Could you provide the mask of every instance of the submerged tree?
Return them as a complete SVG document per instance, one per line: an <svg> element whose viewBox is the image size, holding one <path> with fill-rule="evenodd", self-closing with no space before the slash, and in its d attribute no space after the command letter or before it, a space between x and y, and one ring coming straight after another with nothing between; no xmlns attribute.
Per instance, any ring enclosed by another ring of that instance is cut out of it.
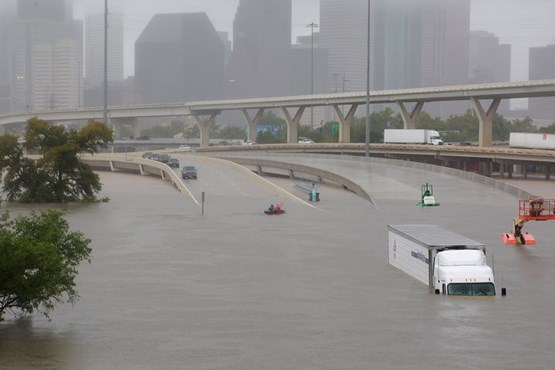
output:
<svg viewBox="0 0 555 370"><path fill-rule="evenodd" d="M94 121L89 122L85 127L77 131L67 131L63 126L56 126L35 117L29 120L26 128L25 141L22 148L15 136L8 135L0 136L0 170L5 172L3 189L9 201L34 202L63 202L95 199L95 195L102 189L99 178L88 165L79 160L78 154L83 152L94 153L101 147L106 147L108 142L112 142L112 132L105 124ZM23 156L23 147L29 152L39 154L39 158L33 159Z"/></svg>
<svg viewBox="0 0 555 370"><path fill-rule="evenodd" d="M91 250L89 246L90 240L85 238L82 233L70 231L62 212L50 210L39 214L33 213L29 216L20 216L12 219L6 212L0 218L0 322L7 312L11 312L16 316L22 316L31 314L36 311L48 316L54 307L56 303L61 303L65 298L69 302L75 302L78 298L78 294L75 288L75 280L78 264L89 257Z"/></svg>

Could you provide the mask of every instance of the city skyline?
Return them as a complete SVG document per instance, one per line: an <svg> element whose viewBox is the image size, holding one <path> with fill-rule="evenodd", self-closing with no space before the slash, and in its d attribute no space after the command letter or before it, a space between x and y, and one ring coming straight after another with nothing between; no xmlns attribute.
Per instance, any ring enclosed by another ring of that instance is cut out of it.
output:
<svg viewBox="0 0 555 370"><path fill-rule="evenodd" d="M533 0L526 2L518 0L471 0L471 11L470 29L488 31L499 37L500 43L507 43L512 45L512 60L511 79L515 81L528 79L528 48L533 47L555 44L555 26L552 19L555 14L555 3L551 0ZM146 26L154 14L177 12L206 12L217 30L228 32L231 40L233 36L233 24L239 0L190 0L186 2L179 0L162 0L155 3L138 4L130 0L109 0L109 11L124 13L124 27L125 53L124 76L134 75L134 43ZM319 0L292 0L292 44L297 36L310 35L310 29L305 26L312 22L319 23ZM86 15L103 11L104 2L97 0L74 0L74 15L76 19L84 20ZM0 5L0 13L6 12L10 6L14 7L16 0L4 0Z"/></svg>
<svg viewBox="0 0 555 370"><path fill-rule="evenodd" d="M519 0L471 0L470 30L482 30L492 32L499 38L501 43L507 43L512 45L512 62L511 79L516 81L528 79L528 48L555 44L555 26L552 19L555 14L555 2L548 0L534 0L524 3ZM125 76L133 75L133 65L129 57L132 53L133 46L129 41L137 37L140 29L145 27L152 15L171 11L182 12L190 12L205 11L217 30L228 32L231 40L233 31L233 22L239 0L193 0L186 3L178 0L168 0L160 1L155 4L138 7L132 2L128 0L108 0L115 11L127 11L129 15L125 21L126 41L126 49ZM292 42L299 36L310 34L310 29L305 26L312 22L319 23L319 0L292 0ZM80 17L86 10L91 9L102 10L98 0L75 0L74 14ZM503 12L498 11L503 8Z"/></svg>

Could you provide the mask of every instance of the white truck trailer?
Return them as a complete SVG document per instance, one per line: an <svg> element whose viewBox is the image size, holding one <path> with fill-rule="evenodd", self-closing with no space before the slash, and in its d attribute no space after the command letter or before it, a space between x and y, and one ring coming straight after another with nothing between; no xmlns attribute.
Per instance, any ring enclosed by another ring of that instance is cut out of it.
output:
<svg viewBox="0 0 555 370"><path fill-rule="evenodd" d="M443 141L438 131L434 130L422 129L384 129L384 143L414 144L443 145Z"/></svg>
<svg viewBox="0 0 555 370"><path fill-rule="evenodd" d="M555 134L537 133L518 133L510 132L509 147L520 148L543 149L555 149Z"/></svg>
<svg viewBox="0 0 555 370"><path fill-rule="evenodd" d="M429 291L438 294L474 296L496 296L496 291L493 270L487 265L485 245L435 225L388 225L389 253L389 263L397 268L429 286ZM507 292L502 288L502 296Z"/></svg>

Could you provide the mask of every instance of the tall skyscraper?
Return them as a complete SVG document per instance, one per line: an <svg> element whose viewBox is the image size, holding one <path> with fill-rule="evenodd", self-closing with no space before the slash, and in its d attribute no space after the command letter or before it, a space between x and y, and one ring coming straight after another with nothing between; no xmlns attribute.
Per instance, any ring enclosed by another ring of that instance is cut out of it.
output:
<svg viewBox="0 0 555 370"><path fill-rule="evenodd" d="M104 14L88 15L85 20L85 61L84 68L87 85L93 87L102 86L104 81L104 32L105 28L104 19ZM122 14L108 13L108 81L121 83L124 78L124 61L123 18Z"/></svg>
<svg viewBox="0 0 555 370"><path fill-rule="evenodd" d="M481 83L508 82L511 80L511 46L507 44L499 44L499 38L490 32L482 31L471 31L469 41L469 83L477 84ZM510 107L509 100L503 99L498 108L498 113L505 115L510 112Z"/></svg>
<svg viewBox="0 0 555 370"><path fill-rule="evenodd" d="M9 34L10 24L14 22L6 15L0 14L0 114L8 113L11 109L12 101L10 94L10 65L8 37Z"/></svg>
<svg viewBox="0 0 555 370"><path fill-rule="evenodd" d="M375 65L375 88L382 89L425 87L468 83L468 60L470 0L413 0L408 2L404 0L375 0L373 4L372 14L374 47L372 51Z"/></svg>
<svg viewBox="0 0 555 370"><path fill-rule="evenodd" d="M235 97L287 95L290 91L291 71L291 0L240 0L234 23L233 48L228 68L228 80L232 81L230 85L231 92Z"/></svg>
<svg viewBox="0 0 555 370"><path fill-rule="evenodd" d="M534 47L530 48L529 57L529 80L550 79L555 79L555 71L554 67L555 55L555 44L542 47ZM528 103L530 116L535 119L546 119L550 123L555 121L555 109L553 105L553 98L530 98Z"/></svg>
<svg viewBox="0 0 555 370"><path fill-rule="evenodd" d="M135 82L137 91L142 97L142 103L161 103L216 99L221 97L220 94L224 78L224 45L219 35L205 13L183 13L181 14L160 14L154 16L135 43Z"/></svg>
<svg viewBox="0 0 555 370"><path fill-rule="evenodd" d="M469 64L469 79L471 83L509 82L511 79L511 46L507 44L499 44L499 38L492 33L485 31L470 31Z"/></svg>
<svg viewBox="0 0 555 370"><path fill-rule="evenodd" d="M34 109L75 107L78 103L78 76L75 65L82 57L82 22L71 20L71 3L62 0L42 1L18 0L17 7L17 19L9 34L9 69L12 110L19 111Z"/></svg>
<svg viewBox="0 0 555 370"><path fill-rule="evenodd" d="M328 78L331 86L337 86L348 91L364 91L366 87L367 29L367 0L320 0L319 47L328 50L329 73ZM374 70L374 66L371 62L371 70ZM337 81L341 81L338 86Z"/></svg>

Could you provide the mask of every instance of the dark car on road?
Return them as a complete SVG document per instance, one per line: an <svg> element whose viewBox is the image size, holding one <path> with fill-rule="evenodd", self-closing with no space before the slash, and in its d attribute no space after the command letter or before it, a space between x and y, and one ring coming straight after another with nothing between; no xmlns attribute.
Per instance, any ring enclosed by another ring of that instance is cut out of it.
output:
<svg viewBox="0 0 555 370"><path fill-rule="evenodd" d="M182 179L197 179L197 169L193 166L184 166L181 171Z"/></svg>
<svg viewBox="0 0 555 370"><path fill-rule="evenodd" d="M179 160L175 158L169 158L167 163L169 167L175 168L179 168L180 166Z"/></svg>
<svg viewBox="0 0 555 370"><path fill-rule="evenodd" d="M170 158L171 157L167 154L159 154L159 156L157 160L160 162L167 164Z"/></svg>

